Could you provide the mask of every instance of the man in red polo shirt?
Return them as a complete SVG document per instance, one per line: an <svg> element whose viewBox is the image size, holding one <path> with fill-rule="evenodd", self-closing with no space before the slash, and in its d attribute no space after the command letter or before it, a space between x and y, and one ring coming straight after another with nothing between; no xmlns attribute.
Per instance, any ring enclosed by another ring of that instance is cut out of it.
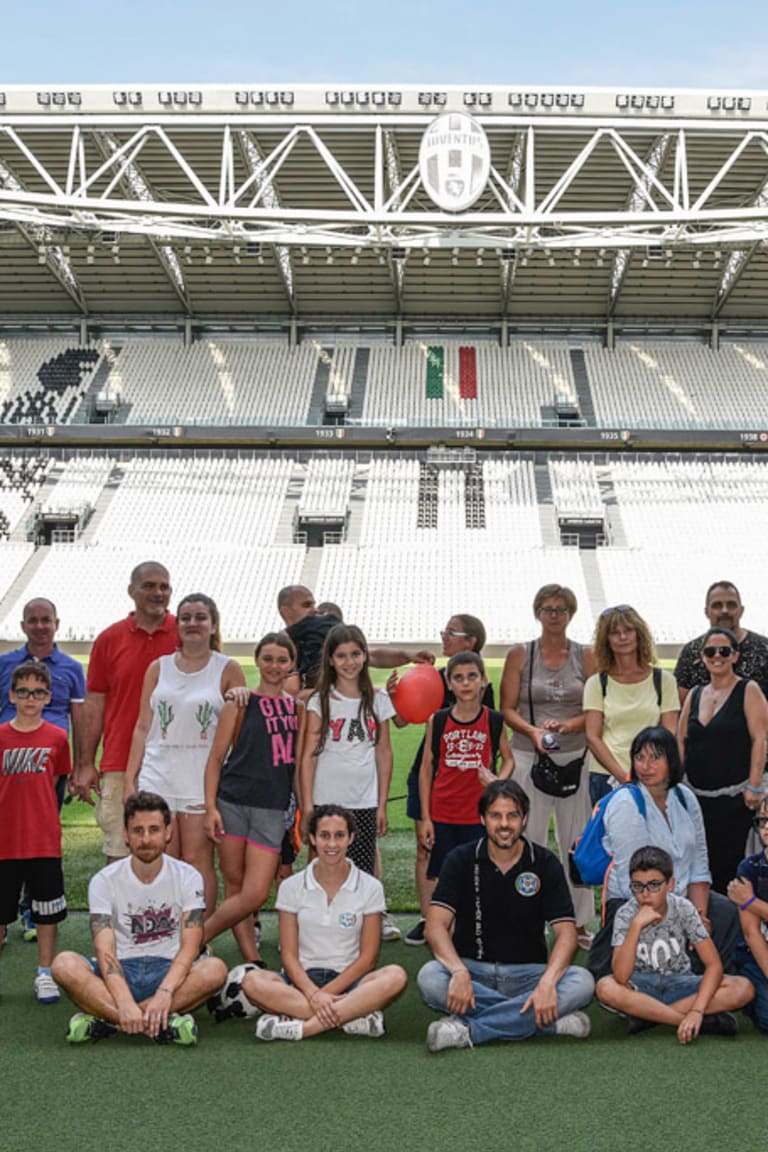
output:
<svg viewBox="0 0 768 1152"><path fill-rule="evenodd" d="M138 565L131 574L128 591L136 610L97 635L91 653L87 681L80 765L73 782L73 792L92 804L92 791L97 793L96 818L103 833L103 850L109 864L127 853L123 836L123 793L124 775L133 731L138 715L143 679L149 664L160 656L172 653L179 646L175 617L167 610L172 592L168 570L153 560ZM97 750L103 737L103 751L98 773L95 765Z"/></svg>

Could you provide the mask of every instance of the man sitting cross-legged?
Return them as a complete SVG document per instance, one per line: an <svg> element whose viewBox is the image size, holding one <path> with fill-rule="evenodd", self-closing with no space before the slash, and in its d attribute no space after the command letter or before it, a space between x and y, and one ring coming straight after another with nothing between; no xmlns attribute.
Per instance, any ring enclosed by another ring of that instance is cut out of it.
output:
<svg viewBox="0 0 768 1152"><path fill-rule="evenodd" d="M166 802L156 794L139 790L125 803L124 836L130 855L107 866L91 879L88 898L96 962L72 952L62 952L53 964L54 977L81 1010L70 1019L67 1040L72 1043L99 1039L119 1031L147 1036L160 1043L196 1044L197 1026L189 1011L205 1001L226 979L226 967L220 959L205 957L197 959L202 945L205 902L202 877L192 866L165 854L170 834L170 813Z"/></svg>

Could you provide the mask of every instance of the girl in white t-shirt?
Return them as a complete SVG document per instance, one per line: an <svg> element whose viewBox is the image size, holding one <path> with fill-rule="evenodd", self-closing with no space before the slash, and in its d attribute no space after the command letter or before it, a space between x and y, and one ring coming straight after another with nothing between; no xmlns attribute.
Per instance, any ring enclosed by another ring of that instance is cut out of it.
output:
<svg viewBox="0 0 768 1152"><path fill-rule="evenodd" d="M262 1040L298 1040L337 1028L349 1034L376 1038L385 1034L382 1009L406 988L407 973L397 964L375 969L380 945L380 924L385 905L383 888L378 880L360 871L350 859L355 833L354 815L338 805L316 806L308 826L308 836L316 855L305 871L284 880L277 897L282 974L252 969L243 979L242 988L247 997L265 1012L256 1023L256 1037Z"/></svg>
<svg viewBox="0 0 768 1152"><path fill-rule="evenodd" d="M302 835L305 841L313 809L318 804L338 804L353 811L357 830L349 850L350 857L363 872L374 874L376 839L387 832L387 801L392 769L392 753L388 723L395 711L387 693L374 688L369 673L368 646L362 631L354 625L339 624L331 628L324 643L317 689L308 701L306 731L300 774L300 805L302 812Z"/></svg>

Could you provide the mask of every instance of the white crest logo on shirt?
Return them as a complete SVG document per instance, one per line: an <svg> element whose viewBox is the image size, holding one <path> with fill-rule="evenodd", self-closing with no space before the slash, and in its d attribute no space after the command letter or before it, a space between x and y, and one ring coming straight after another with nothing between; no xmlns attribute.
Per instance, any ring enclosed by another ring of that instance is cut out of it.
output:
<svg viewBox="0 0 768 1152"><path fill-rule="evenodd" d="M341 928L352 928L356 925L357 918L356 914L351 912L343 912L339 914L338 920Z"/></svg>

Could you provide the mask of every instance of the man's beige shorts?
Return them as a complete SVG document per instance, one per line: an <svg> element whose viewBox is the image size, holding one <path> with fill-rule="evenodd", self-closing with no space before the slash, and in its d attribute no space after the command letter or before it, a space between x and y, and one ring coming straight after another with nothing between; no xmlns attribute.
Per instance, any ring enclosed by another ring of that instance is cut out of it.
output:
<svg viewBox="0 0 768 1152"><path fill-rule="evenodd" d="M96 820L103 833L103 852L105 856L115 858L125 857L129 854L124 838L124 804L123 797L125 772L110 772L100 775L100 795L95 808Z"/></svg>

